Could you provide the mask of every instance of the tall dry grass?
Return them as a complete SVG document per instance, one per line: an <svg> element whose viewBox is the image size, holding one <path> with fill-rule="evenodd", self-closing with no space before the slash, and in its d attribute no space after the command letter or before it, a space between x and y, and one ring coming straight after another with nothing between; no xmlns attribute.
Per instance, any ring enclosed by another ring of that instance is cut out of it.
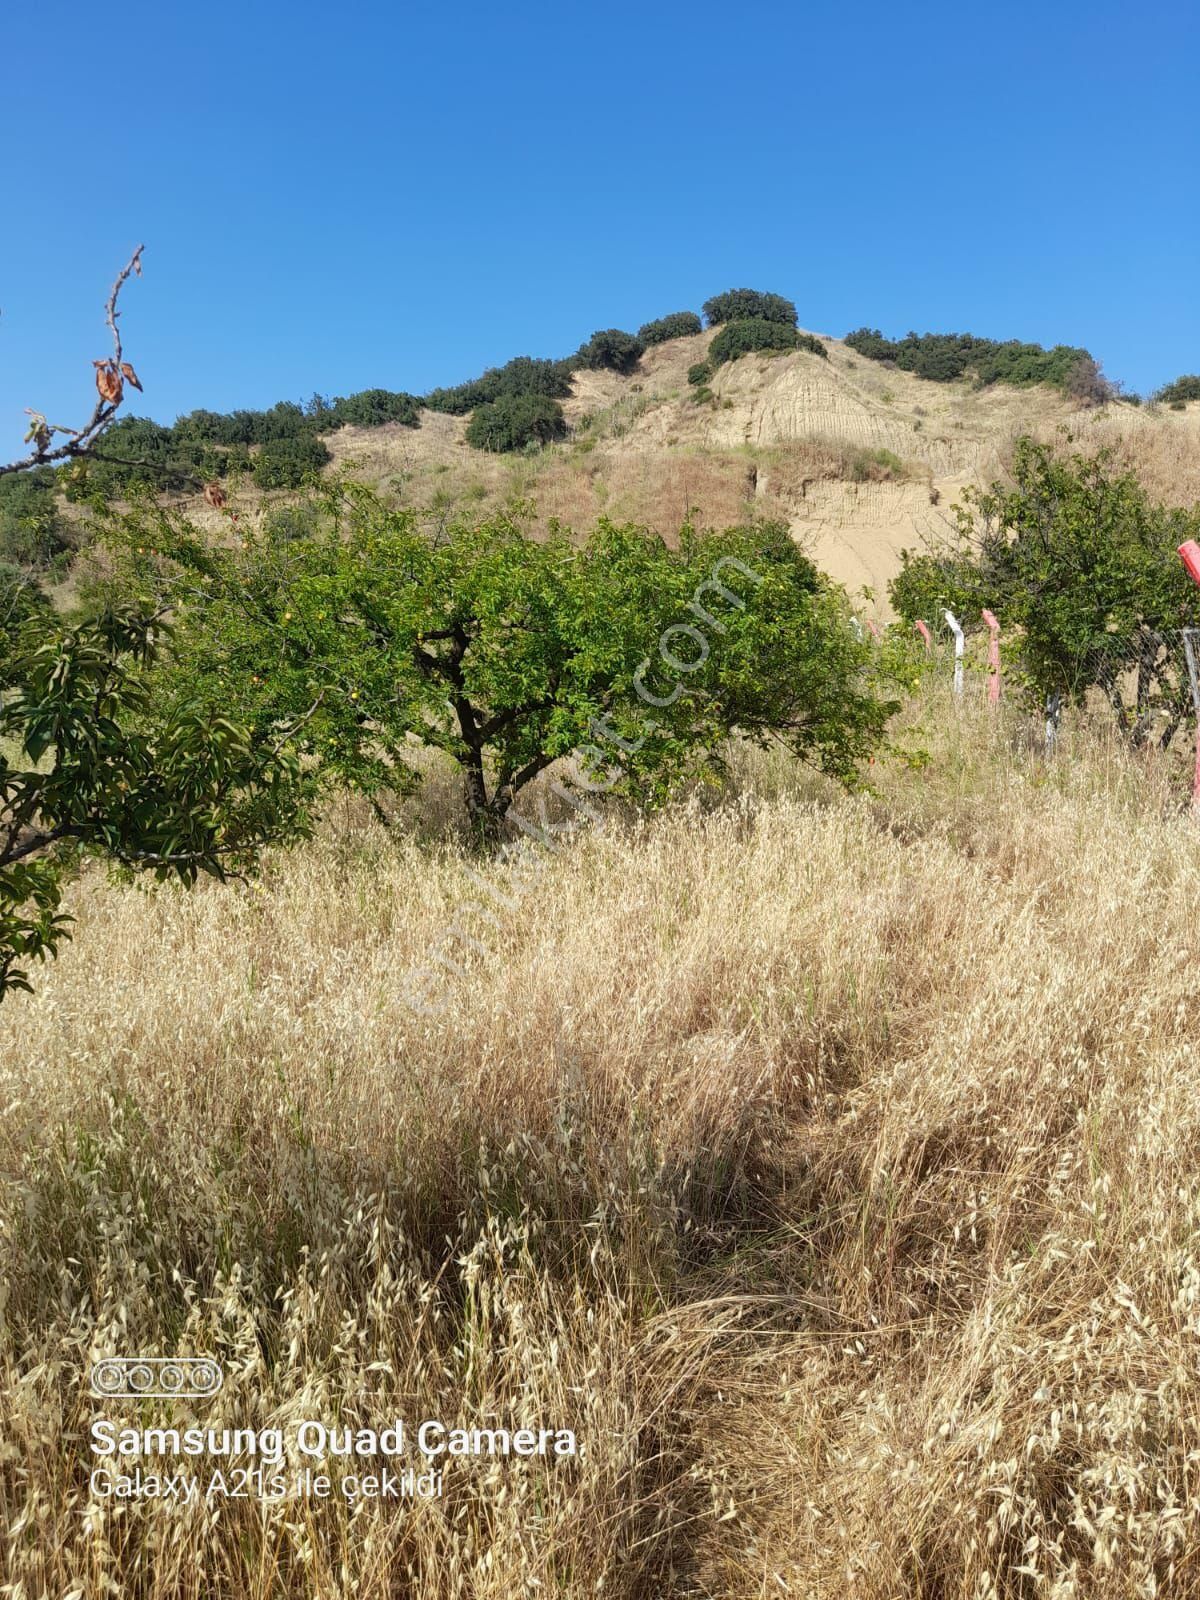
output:
<svg viewBox="0 0 1200 1600"><path fill-rule="evenodd" d="M75 942L37 987L0 1011L3 1300L0 1544L5 1597L562 1596L860 1596L868 1600L1200 1594L1200 1081L1195 1016L1200 950L1200 838L1164 775L1082 729L1048 765L1011 724L929 701L917 713L937 735L933 764L880 763L876 795L842 799L807 787L785 763L742 762L740 795L589 833L558 854L488 940L440 1019L414 1015L398 991L471 887L456 848L392 840L339 807L319 843L272 863L261 885L179 893L83 883ZM573 1427L579 1460L453 1463L443 1498L418 1505L232 1502L189 1507L88 1501L88 1424L121 1408L88 1398L85 1372L98 1354L206 1352L223 1360L227 1383L203 1422L262 1426L310 1417L382 1425L394 1416Z"/></svg>

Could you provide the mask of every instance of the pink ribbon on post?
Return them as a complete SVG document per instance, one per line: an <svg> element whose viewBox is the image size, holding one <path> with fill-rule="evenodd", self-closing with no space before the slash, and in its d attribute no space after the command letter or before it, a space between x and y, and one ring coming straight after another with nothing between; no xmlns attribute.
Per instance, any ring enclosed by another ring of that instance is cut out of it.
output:
<svg viewBox="0 0 1200 1600"><path fill-rule="evenodd" d="M926 653L932 652L932 640L929 628L925 621L918 619L915 623L915 627L922 637L924 642L924 646Z"/></svg>
<svg viewBox="0 0 1200 1600"><path fill-rule="evenodd" d="M983 619L989 630L988 664L989 670L989 679L988 698L991 703L997 703L1000 697L1000 664L999 641L1000 625L994 614L985 607L981 613Z"/></svg>

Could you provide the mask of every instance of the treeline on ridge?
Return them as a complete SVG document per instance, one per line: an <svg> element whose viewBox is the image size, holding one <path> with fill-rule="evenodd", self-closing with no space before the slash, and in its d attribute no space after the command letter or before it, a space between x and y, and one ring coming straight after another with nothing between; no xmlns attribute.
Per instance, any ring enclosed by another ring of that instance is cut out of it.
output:
<svg viewBox="0 0 1200 1600"><path fill-rule="evenodd" d="M1057 345L1048 350L1041 345L1014 340L998 341L969 334L909 333L900 340L887 339L878 329L861 328L846 335L845 343L865 358L889 364L932 382L949 382L972 377L983 387L998 383L1023 386L1045 383L1067 390L1083 371L1097 368L1091 353L1084 348Z"/></svg>

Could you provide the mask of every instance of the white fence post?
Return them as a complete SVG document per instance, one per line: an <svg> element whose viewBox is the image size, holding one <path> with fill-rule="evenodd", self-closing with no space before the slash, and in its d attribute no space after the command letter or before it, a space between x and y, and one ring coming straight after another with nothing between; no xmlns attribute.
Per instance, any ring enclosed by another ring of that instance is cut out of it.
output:
<svg viewBox="0 0 1200 1600"><path fill-rule="evenodd" d="M964 637L963 629L954 614L948 610L944 610L944 617L954 636L954 693L961 696L963 688L963 671Z"/></svg>

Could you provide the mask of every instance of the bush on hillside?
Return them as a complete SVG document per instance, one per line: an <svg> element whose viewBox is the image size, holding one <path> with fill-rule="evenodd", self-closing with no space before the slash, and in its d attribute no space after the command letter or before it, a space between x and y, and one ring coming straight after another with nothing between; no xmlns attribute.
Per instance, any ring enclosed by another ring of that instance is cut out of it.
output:
<svg viewBox="0 0 1200 1600"><path fill-rule="evenodd" d="M571 392L571 362L519 356L499 368L489 369L479 378L454 387L433 389L423 402L428 409L459 415L466 414L481 405L496 401L503 395L536 395L552 399L567 398Z"/></svg>
<svg viewBox="0 0 1200 1600"><path fill-rule="evenodd" d="M689 368L687 378L689 385L700 386L707 384L713 373L712 364L708 360L692 364Z"/></svg>
<svg viewBox="0 0 1200 1600"><path fill-rule="evenodd" d="M476 448L500 453L518 451L531 444L542 445L565 436L566 424L562 409L556 400L537 394L502 394L496 400L477 406L466 431L467 442Z"/></svg>
<svg viewBox="0 0 1200 1600"><path fill-rule="evenodd" d="M1058 345L1049 350L1039 345L1012 341L1001 342L966 334L918 334L912 331L900 340L886 339L878 329L861 328L846 335L845 343L865 358L890 364L930 381L947 382L973 376L982 386L1000 382L1017 386L1050 383L1064 389L1085 370L1088 362L1098 371L1090 353L1083 348Z"/></svg>
<svg viewBox="0 0 1200 1600"><path fill-rule="evenodd" d="M638 337L618 329L596 330L580 349L576 359L585 369L607 369L627 376L635 370L644 352L644 345Z"/></svg>
<svg viewBox="0 0 1200 1600"><path fill-rule="evenodd" d="M710 327L739 320L756 319L796 326L797 315L794 303L778 295L743 288L729 290L706 301L702 309Z"/></svg>
<svg viewBox="0 0 1200 1600"><path fill-rule="evenodd" d="M70 548L66 525L58 507L56 474L52 468L42 467L0 477L0 562L9 567L43 571L60 555Z"/></svg>
<svg viewBox="0 0 1200 1600"><path fill-rule="evenodd" d="M113 422L89 456L64 470L61 480L68 501L79 501L96 494L121 497L137 486L159 492L182 492L196 488L198 482L224 472L227 453L198 441L179 438L174 430L142 417L128 416Z"/></svg>
<svg viewBox="0 0 1200 1600"><path fill-rule="evenodd" d="M1085 406L1106 405L1119 397L1119 386L1106 377L1099 363L1089 356L1080 356L1067 373L1061 385L1065 394L1070 398Z"/></svg>
<svg viewBox="0 0 1200 1600"><path fill-rule="evenodd" d="M256 485L263 490L296 488L319 475L321 470L333 457L319 437L307 436L273 440L263 445L254 463L253 474Z"/></svg>
<svg viewBox="0 0 1200 1600"><path fill-rule="evenodd" d="M674 339L694 335L702 332L702 322L698 315L690 311L683 311L670 314L642 325L637 336L646 347Z"/></svg>
<svg viewBox="0 0 1200 1600"><path fill-rule="evenodd" d="M1183 375L1158 390L1153 397L1156 401L1168 404L1183 403L1200 400L1200 375Z"/></svg>
<svg viewBox="0 0 1200 1600"><path fill-rule="evenodd" d="M786 351L803 349L827 359L827 351L821 342L809 334L800 334L795 328L783 323L759 318L752 318L727 323L714 338L709 349L709 359L713 368L753 351Z"/></svg>
<svg viewBox="0 0 1200 1600"><path fill-rule="evenodd" d="M420 423L421 401L407 392L394 392L376 388L359 392L348 397L339 397L327 406L323 405L314 418L317 429L322 432L348 425L369 428L395 422L410 427L418 427Z"/></svg>

